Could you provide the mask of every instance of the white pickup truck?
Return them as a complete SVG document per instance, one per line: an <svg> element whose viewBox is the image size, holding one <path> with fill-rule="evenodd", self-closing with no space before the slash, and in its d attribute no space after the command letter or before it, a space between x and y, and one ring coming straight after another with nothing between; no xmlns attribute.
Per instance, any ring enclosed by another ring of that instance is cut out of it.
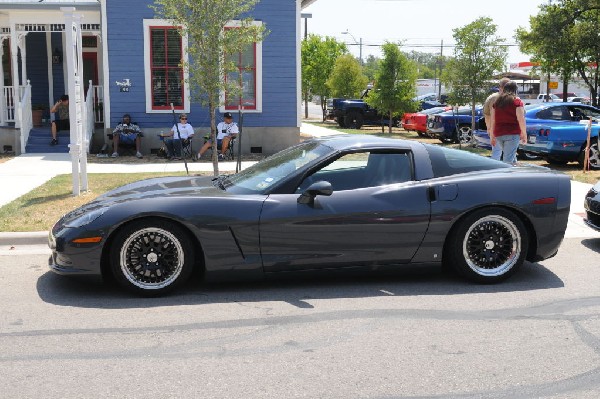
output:
<svg viewBox="0 0 600 399"><path fill-rule="evenodd" d="M562 101L561 98L554 94L550 94L540 93L534 98L525 98L521 97L521 99L525 105L532 104L547 102Z"/></svg>

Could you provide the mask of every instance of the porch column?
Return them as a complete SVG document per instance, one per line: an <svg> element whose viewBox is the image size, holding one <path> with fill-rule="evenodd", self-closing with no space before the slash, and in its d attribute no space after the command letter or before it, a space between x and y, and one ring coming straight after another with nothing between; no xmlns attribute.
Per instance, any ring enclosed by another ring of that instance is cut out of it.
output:
<svg viewBox="0 0 600 399"><path fill-rule="evenodd" d="M11 54L12 68L11 73L13 89L13 98L14 112L15 128L20 128L21 123L20 112L20 98L19 87L20 85L18 69L18 36L16 30L16 24L11 24L11 35L10 40ZM20 148L20 140L19 135L16 135L15 144L15 151Z"/></svg>
<svg viewBox="0 0 600 399"><path fill-rule="evenodd" d="M1 61L4 54L4 41L6 37L0 35L0 126L4 126L7 124L5 116L6 110L4 84L4 74L3 65Z"/></svg>
<svg viewBox="0 0 600 399"><path fill-rule="evenodd" d="M46 32L46 47L47 51L48 69L48 104L51 108L54 103L55 99L54 95L53 82L53 74L52 53L51 32Z"/></svg>
<svg viewBox="0 0 600 399"><path fill-rule="evenodd" d="M25 34L19 34L19 47L21 51L21 64L22 68L21 73L21 79L24 85L27 80L26 59L26 37L27 33L23 33Z"/></svg>

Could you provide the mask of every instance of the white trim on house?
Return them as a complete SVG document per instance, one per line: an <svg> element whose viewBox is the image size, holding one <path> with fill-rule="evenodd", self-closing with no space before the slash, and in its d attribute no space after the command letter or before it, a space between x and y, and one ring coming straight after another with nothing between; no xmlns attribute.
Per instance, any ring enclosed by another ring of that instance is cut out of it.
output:
<svg viewBox="0 0 600 399"><path fill-rule="evenodd" d="M263 55L262 51L263 41L255 42L256 56L256 105L255 109L244 109L243 113L262 113L263 103L262 98L263 100ZM224 27L236 27L241 25L241 21L232 21ZM219 107L219 113L230 112L233 110L226 110L225 104ZM259 26L263 25L263 21L252 21L252 25ZM221 93L221 104L224 104L225 99L225 93Z"/></svg>
<svg viewBox="0 0 600 399"><path fill-rule="evenodd" d="M110 115L110 88L108 83L110 80L108 53L108 26L107 17L106 0L99 0L101 5L101 35L100 37L102 49L102 77L103 99L103 119L105 128L110 128Z"/></svg>
<svg viewBox="0 0 600 399"><path fill-rule="evenodd" d="M296 61L297 97L297 119L296 123L297 127L300 127L302 122L302 73L301 64L302 60L301 55L301 45L302 41L301 34L301 12L303 0L296 0L297 7L296 14L297 12L296 25L296 55L297 63Z"/></svg>
<svg viewBox="0 0 600 399"><path fill-rule="evenodd" d="M145 85L146 113L152 114L171 113L171 109L161 110L156 110L152 109L152 90L150 56L150 26L173 26L172 22L167 20L155 19L144 19L143 21L144 53L144 75ZM190 74L184 70L184 103L183 110L177 110L179 112L190 113L190 92L188 80ZM185 62L188 62L188 54L187 50L188 46L188 42L187 37L182 37L182 54Z"/></svg>

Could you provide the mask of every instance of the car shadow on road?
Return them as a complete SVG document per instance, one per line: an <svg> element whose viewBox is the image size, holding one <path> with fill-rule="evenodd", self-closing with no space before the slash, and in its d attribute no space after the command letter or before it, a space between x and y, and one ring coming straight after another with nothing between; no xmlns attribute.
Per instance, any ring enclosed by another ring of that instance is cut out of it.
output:
<svg viewBox="0 0 600 399"><path fill-rule="evenodd" d="M598 253L600 253L600 239L598 238L589 238L587 239L583 239L581 242L585 247L594 251Z"/></svg>
<svg viewBox="0 0 600 399"><path fill-rule="evenodd" d="M195 279L168 296L156 298L141 298L128 293L114 286L104 283L64 277L49 272L39 277L37 284L37 290L41 299L48 303L71 307L121 309L130 308L149 308L163 306L172 306L246 302L281 301L300 308L313 308L309 300L318 299L361 298L395 296L452 295L511 292L552 289L564 286L562 280L551 271L540 264L526 262L518 273L500 284L484 285L471 283L451 273L443 272L438 265L405 265L392 272L330 273L311 273L305 276L281 277L255 282L219 283L203 283Z"/></svg>

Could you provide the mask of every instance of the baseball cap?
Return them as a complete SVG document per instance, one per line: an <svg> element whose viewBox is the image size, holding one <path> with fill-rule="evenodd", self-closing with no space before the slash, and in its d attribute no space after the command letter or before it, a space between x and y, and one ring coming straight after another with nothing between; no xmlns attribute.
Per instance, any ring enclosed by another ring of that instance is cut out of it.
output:
<svg viewBox="0 0 600 399"><path fill-rule="evenodd" d="M223 117L226 118L232 118L232 114L229 112L227 112L223 114Z"/></svg>

